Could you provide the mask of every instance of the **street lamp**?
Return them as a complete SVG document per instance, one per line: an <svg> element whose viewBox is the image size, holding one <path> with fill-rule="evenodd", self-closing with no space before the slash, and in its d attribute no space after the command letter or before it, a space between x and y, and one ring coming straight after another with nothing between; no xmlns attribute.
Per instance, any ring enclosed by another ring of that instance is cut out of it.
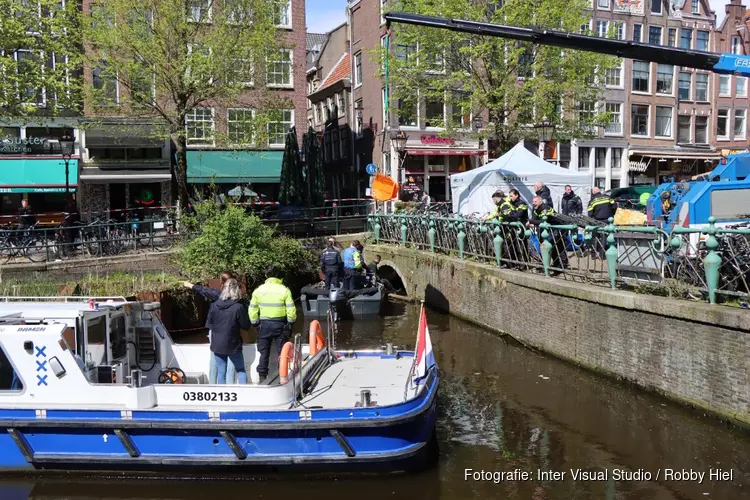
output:
<svg viewBox="0 0 750 500"><path fill-rule="evenodd" d="M66 133L59 140L62 155L64 160L65 166L65 192L67 196L69 193L69 163L74 151L75 141L73 137Z"/></svg>
<svg viewBox="0 0 750 500"><path fill-rule="evenodd" d="M549 122L546 116L544 116L541 122L535 125L534 127L537 131L539 139L539 155L541 159L545 160L545 149L546 143L551 140L554 128L554 124Z"/></svg>
<svg viewBox="0 0 750 500"><path fill-rule="evenodd" d="M404 161L406 157L406 144L408 139L408 135L404 131L399 130L398 132L392 132L390 138L394 148L398 154L399 159L398 168L398 182L403 183L403 178L402 169Z"/></svg>

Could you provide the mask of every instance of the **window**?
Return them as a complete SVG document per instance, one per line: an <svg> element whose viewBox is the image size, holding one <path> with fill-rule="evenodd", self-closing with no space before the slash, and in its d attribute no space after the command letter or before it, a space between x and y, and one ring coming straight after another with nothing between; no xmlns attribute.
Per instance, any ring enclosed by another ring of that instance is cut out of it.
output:
<svg viewBox="0 0 750 500"><path fill-rule="evenodd" d="M662 1L664 0L650 0L651 4L651 12L654 14L661 14L662 10Z"/></svg>
<svg viewBox="0 0 750 500"><path fill-rule="evenodd" d="M622 60L617 67L607 70L605 74L605 83L607 86L618 87L622 87Z"/></svg>
<svg viewBox="0 0 750 500"><path fill-rule="evenodd" d="M682 28L680 32L681 37L680 38L680 48L687 49L691 49L692 45L692 29Z"/></svg>
<svg viewBox="0 0 750 500"><path fill-rule="evenodd" d="M338 116L341 117L345 115L345 111L344 96L343 92L335 94L335 101L336 107L338 111Z"/></svg>
<svg viewBox="0 0 750 500"><path fill-rule="evenodd" d="M12 391L15 392L20 392L24 390L24 386L13 365L5 353L4 349L0 346L0 392Z"/></svg>
<svg viewBox="0 0 750 500"><path fill-rule="evenodd" d="M641 42L642 40L642 27L644 27L640 24L634 24L633 27L633 41L637 42Z"/></svg>
<svg viewBox="0 0 750 500"><path fill-rule="evenodd" d="M739 36L732 36L731 39L731 53L734 54L738 54L738 55L743 53L742 47L741 40Z"/></svg>
<svg viewBox="0 0 750 500"><path fill-rule="evenodd" d="M612 169L617 169L621 168L621 164L623 148L611 148L611 161ZM614 183L619 181L612 180L612 188L618 187Z"/></svg>
<svg viewBox="0 0 750 500"><path fill-rule="evenodd" d="M672 137L672 122L673 108L670 107L656 106L656 122L655 137Z"/></svg>
<svg viewBox="0 0 750 500"><path fill-rule="evenodd" d="M291 0L273 0L274 2L272 16L272 21L275 26L286 27L291 27Z"/></svg>
<svg viewBox="0 0 750 500"><path fill-rule="evenodd" d="M595 177L595 186L599 188L603 191L606 187L606 178L599 177Z"/></svg>
<svg viewBox="0 0 750 500"><path fill-rule="evenodd" d="M146 106L154 103L155 97L155 74L152 68L150 68L142 61L139 60L135 61L141 68L140 72L134 71L131 75L130 87L129 92L131 101L134 106Z"/></svg>
<svg viewBox="0 0 750 500"><path fill-rule="evenodd" d="M15 51L14 56L17 63L17 70L19 81L22 82L26 81L30 82L20 90L24 102L31 104L44 104L44 92L33 82L37 82L41 75L42 71L42 65L41 54L27 49L20 49ZM114 101L116 103L116 95Z"/></svg>
<svg viewBox="0 0 750 500"><path fill-rule="evenodd" d="M239 5L233 0L226 0L225 4L228 10L227 17L227 22L237 24L244 23L248 23L252 22L252 10L248 8L244 9L241 7L247 7L247 4L243 5Z"/></svg>
<svg viewBox="0 0 750 500"><path fill-rule="evenodd" d="M633 61L632 80L632 91L637 92L650 92L650 63L641 61Z"/></svg>
<svg viewBox="0 0 750 500"><path fill-rule="evenodd" d="M600 21L596 21L596 30L597 36L602 37L606 37L608 29L608 21L604 21L598 20Z"/></svg>
<svg viewBox="0 0 750 500"><path fill-rule="evenodd" d="M737 140L741 139L745 139L746 133L746 122L747 110L743 109L735 109L734 114L734 139Z"/></svg>
<svg viewBox="0 0 750 500"><path fill-rule="evenodd" d="M190 0L187 2L188 14L188 20L191 22L211 22L211 0Z"/></svg>
<svg viewBox="0 0 750 500"><path fill-rule="evenodd" d="M649 39L648 43L652 45L661 45L662 31L662 27L658 26L649 26Z"/></svg>
<svg viewBox="0 0 750 500"><path fill-rule="evenodd" d="M214 145L214 122L213 109L209 108L194 108L187 113L186 118L186 132L188 145Z"/></svg>
<svg viewBox="0 0 750 500"><path fill-rule="evenodd" d="M268 61L267 72L267 81L269 86L283 86L288 87L293 85L292 76L292 50L288 49L281 49Z"/></svg>
<svg viewBox="0 0 750 500"><path fill-rule="evenodd" d="M717 124L717 130L716 134L718 139L728 139L728 122L729 110L725 109L719 109L717 113L716 126Z"/></svg>
<svg viewBox="0 0 750 500"><path fill-rule="evenodd" d="M708 136L707 132L708 128L708 116L695 116L695 144L708 144Z"/></svg>
<svg viewBox="0 0 750 500"><path fill-rule="evenodd" d="M696 38L696 49L702 51L708 51L709 43L709 31L697 31Z"/></svg>
<svg viewBox="0 0 750 500"><path fill-rule="evenodd" d="M672 95L674 70L674 65L657 64L657 73L656 92L660 94L665 94Z"/></svg>
<svg viewBox="0 0 750 500"><path fill-rule="evenodd" d="M582 24L580 28L580 34L589 34L589 32L591 29L591 23L594 21L590 21L586 24Z"/></svg>
<svg viewBox="0 0 750 500"><path fill-rule="evenodd" d="M692 74L688 72L679 72L679 92L678 96L679 100L691 100L691 82Z"/></svg>
<svg viewBox="0 0 750 500"><path fill-rule="evenodd" d="M399 126L410 126L414 127L418 126L418 107L416 101L401 99L398 102L398 110Z"/></svg>
<svg viewBox="0 0 750 500"><path fill-rule="evenodd" d="M590 147L579 147L578 150L578 162L579 170L588 170L590 166Z"/></svg>
<svg viewBox="0 0 750 500"><path fill-rule="evenodd" d="M467 129L471 126L470 117L470 113L468 103L471 95L467 92L455 91L452 93L451 114L451 119L454 125L463 129Z"/></svg>
<svg viewBox="0 0 750 500"><path fill-rule="evenodd" d="M578 105L578 121L579 127L583 130L588 131L592 131L592 123L594 119L595 115L595 102L580 102Z"/></svg>
<svg viewBox="0 0 750 500"><path fill-rule="evenodd" d="M606 160L607 148L596 147L595 150L595 168L599 169L602 168L606 168Z"/></svg>
<svg viewBox="0 0 750 500"><path fill-rule="evenodd" d="M736 97L747 97L747 78L738 76L735 79L735 89Z"/></svg>
<svg viewBox="0 0 750 500"><path fill-rule="evenodd" d="M362 53L358 52L354 57L355 72L354 77L354 81L355 87L362 84Z"/></svg>
<svg viewBox="0 0 750 500"><path fill-rule="evenodd" d="M111 70L104 64L100 64L100 66L92 70L92 84L98 95L98 100L105 105L114 105L118 103L118 86L116 76L112 74Z"/></svg>
<svg viewBox="0 0 750 500"><path fill-rule="evenodd" d="M603 9L609 9L609 0L597 0L597 4L598 8Z"/></svg>
<svg viewBox="0 0 750 500"><path fill-rule="evenodd" d="M691 142L691 116L687 115L679 115L678 118L678 143L683 143L683 144Z"/></svg>
<svg viewBox="0 0 750 500"><path fill-rule="evenodd" d="M696 94L695 99L696 101L707 102L708 100L708 73L696 73Z"/></svg>
<svg viewBox="0 0 750 500"><path fill-rule="evenodd" d="M517 72L518 78L529 78L533 76L534 50L532 46L528 45L523 48L523 50L518 54Z"/></svg>
<svg viewBox="0 0 750 500"><path fill-rule="evenodd" d="M293 110L278 110L277 112L273 113L268 122L267 128L268 134L269 146L280 147L284 147L285 143L286 135L290 130L293 124Z"/></svg>
<svg viewBox="0 0 750 500"><path fill-rule="evenodd" d="M632 104L631 107L631 135L648 136L649 105Z"/></svg>
<svg viewBox="0 0 750 500"><path fill-rule="evenodd" d="M625 40L625 23L620 21L615 21L615 38L618 40Z"/></svg>
<svg viewBox="0 0 750 500"><path fill-rule="evenodd" d="M238 57L234 58L233 62L228 69L229 75L229 81L235 84L240 84L244 86L253 86L254 80L253 82L254 71L251 54L248 54L243 57Z"/></svg>
<svg viewBox="0 0 750 500"><path fill-rule="evenodd" d="M719 75L719 95L723 97L726 96L731 96L731 75Z"/></svg>
<svg viewBox="0 0 750 500"><path fill-rule="evenodd" d="M676 41L677 29L675 28L669 28L668 33L668 38L667 45L671 47L676 47Z"/></svg>
<svg viewBox="0 0 750 500"><path fill-rule="evenodd" d="M608 134L622 134L622 103L606 103L606 107L605 109L609 116L610 120L606 127L605 132Z"/></svg>
<svg viewBox="0 0 750 500"><path fill-rule="evenodd" d="M228 115L227 119L228 129L228 138L231 145L250 145L253 141L253 126L254 110L250 109L228 109Z"/></svg>
<svg viewBox="0 0 750 500"><path fill-rule="evenodd" d="M694 14L698 14L700 13L699 4L699 0L692 0L692 13Z"/></svg>
<svg viewBox="0 0 750 500"><path fill-rule="evenodd" d="M425 100L425 127L442 127L445 125L444 116L444 104L443 99L436 97L430 97Z"/></svg>

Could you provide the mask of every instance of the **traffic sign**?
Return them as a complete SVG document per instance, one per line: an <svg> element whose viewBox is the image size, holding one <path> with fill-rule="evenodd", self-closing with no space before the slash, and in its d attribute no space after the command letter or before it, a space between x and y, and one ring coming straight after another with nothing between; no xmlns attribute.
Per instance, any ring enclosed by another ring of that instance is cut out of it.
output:
<svg viewBox="0 0 750 500"><path fill-rule="evenodd" d="M373 163L366 165L366 172L370 175L372 176L376 174L377 170L377 166Z"/></svg>

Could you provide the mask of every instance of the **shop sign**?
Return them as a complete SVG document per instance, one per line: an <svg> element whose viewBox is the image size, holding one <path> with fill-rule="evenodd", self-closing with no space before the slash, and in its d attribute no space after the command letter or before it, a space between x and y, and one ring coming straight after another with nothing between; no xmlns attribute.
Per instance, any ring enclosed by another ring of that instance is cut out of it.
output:
<svg viewBox="0 0 750 500"><path fill-rule="evenodd" d="M444 145L449 146L455 144L455 139L446 137L432 136L426 136L422 135L421 138L421 143L427 145Z"/></svg>
<svg viewBox="0 0 750 500"><path fill-rule="evenodd" d="M42 146L46 139L39 137L35 137L21 138L9 136L4 136L0 141L0 153L30 153L32 150L32 146Z"/></svg>

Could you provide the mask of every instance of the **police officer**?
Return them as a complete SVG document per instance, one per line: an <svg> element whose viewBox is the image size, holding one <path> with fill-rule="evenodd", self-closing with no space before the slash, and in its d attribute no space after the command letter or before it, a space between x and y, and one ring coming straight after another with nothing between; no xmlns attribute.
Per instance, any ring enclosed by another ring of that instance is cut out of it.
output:
<svg viewBox="0 0 750 500"><path fill-rule="evenodd" d="M556 212L545 202L541 196L538 195L533 198L533 216L529 221L529 225L537 226L540 245L543 243L542 235L543 231L539 227L546 216L548 224L558 224L560 221L555 218ZM565 240L565 234L557 230L549 229L549 234L552 247L550 255L553 267L562 268L568 268L568 263Z"/></svg>
<svg viewBox="0 0 750 500"><path fill-rule="evenodd" d="M517 222L521 224L525 227L528 222L528 206L520 196L520 191L511 188L508 199L502 204L501 211L504 222ZM525 247L526 244L523 233L519 234L515 228L509 228L506 234L508 245L506 245L510 260L528 262L528 251ZM517 264L510 263L508 267L516 267Z"/></svg>
<svg viewBox="0 0 750 500"><path fill-rule="evenodd" d="M292 325L296 319L296 309L291 292L278 277L279 274L275 266L270 266L266 272L267 281L253 292L249 309L251 325L259 327L258 333L257 348L260 354L260 359L257 369L261 384L268 375L268 367L271 344L275 341L279 355L287 338L287 327Z"/></svg>
<svg viewBox="0 0 750 500"><path fill-rule="evenodd" d="M320 265L325 275L325 289L330 291L331 287L338 288L340 285L340 269L343 264L343 261L339 252L334 246L336 241L331 237L328 241L327 248L320 254Z"/></svg>
<svg viewBox="0 0 750 500"><path fill-rule="evenodd" d="M502 189L498 189L492 196L492 201L495 206L494 208L484 220L487 221L496 219L502 223L502 212L503 204L507 201L509 201Z"/></svg>
<svg viewBox="0 0 750 500"><path fill-rule="evenodd" d="M609 218L614 216L617 208L613 199L602 193L599 187L593 187L591 192L592 194L590 202L588 206L588 216L602 223L607 223ZM602 260L605 256L606 240L606 233L600 232L594 241L597 247L597 254Z"/></svg>
<svg viewBox="0 0 750 500"><path fill-rule="evenodd" d="M358 282L358 278L361 274L362 266L362 260L361 255L358 249L360 246L360 242L356 240L346 249L345 249L342 256L344 264L344 271L343 290L351 290L356 289Z"/></svg>

